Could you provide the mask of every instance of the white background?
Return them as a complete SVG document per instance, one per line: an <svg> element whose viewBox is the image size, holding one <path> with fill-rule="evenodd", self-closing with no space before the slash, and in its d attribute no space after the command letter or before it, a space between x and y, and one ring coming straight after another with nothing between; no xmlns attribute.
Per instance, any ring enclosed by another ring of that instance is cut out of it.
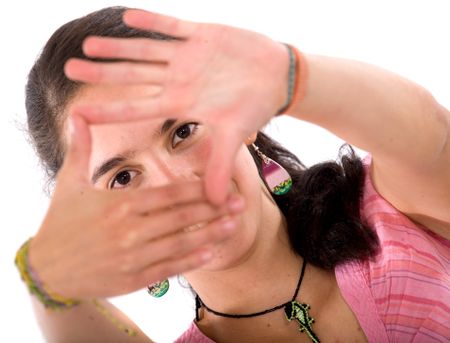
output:
<svg viewBox="0 0 450 343"><path fill-rule="evenodd" d="M43 342L39 330L34 320L27 293L13 265L15 251L23 241L36 232L45 213L49 201L43 192L43 174L23 131L25 126L24 89L27 73L39 51L54 30L67 21L97 9L113 5L124 5L143 8L196 21L219 22L246 28L264 33L276 40L290 42L306 52L357 59L384 67L415 81L429 89L444 106L450 108L450 5L447 0L319 1L285 0L271 1L217 1L169 0L127 1L120 2L103 0L77 1L35 1L15 0L2 5L1 31L0 92L1 101L0 122L1 155L0 240L0 342ZM143 291L113 300L116 304L132 318L157 342L171 342L191 322L193 302L174 280L169 293L162 299L154 300ZM293 151L307 164L334 158L341 141L325 131L307 124L281 118L269 128L271 133Z"/></svg>

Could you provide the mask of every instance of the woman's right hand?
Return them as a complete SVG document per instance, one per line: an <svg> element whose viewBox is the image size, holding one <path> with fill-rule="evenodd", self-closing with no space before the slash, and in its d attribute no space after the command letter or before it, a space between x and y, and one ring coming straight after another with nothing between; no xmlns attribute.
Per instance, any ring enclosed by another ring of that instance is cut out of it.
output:
<svg viewBox="0 0 450 343"><path fill-rule="evenodd" d="M58 175L55 189L49 209L39 231L31 243L29 257L31 266L48 290L62 296L80 299L115 296L131 292L173 275L200 267L211 258L211 245L227 238L236 226L236 216L243 208L242 199L235 196L219 208L208 203L200 180L173 184L157 188L120 191L95 190L90 182L88 174L91 140L88 124L78 115L71 115L71 141L62 167ZM194 226L199 223L208 223L198 228Z"/></svg>

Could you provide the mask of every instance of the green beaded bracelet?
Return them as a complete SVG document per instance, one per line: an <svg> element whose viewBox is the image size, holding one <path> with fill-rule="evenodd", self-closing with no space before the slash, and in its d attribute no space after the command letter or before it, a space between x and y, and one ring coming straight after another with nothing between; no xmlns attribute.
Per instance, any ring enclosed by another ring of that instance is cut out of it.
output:
<svg viewBox="0 0 450 343"><path fill-rule="evenodd" d="M45 307L54 310L62 310L70 308L80 304L81 300L66 298L46 290L44 286L31 267L28 260L29 245L30 245L32 238L29 238L18 250L15 257L15 263L19 271L21 277L27 286L31 294L35 295ZM137 336L137 331L129 328L110 313L106 308L102 306L98 300L92 298L92 302L97 310L120 330L132 337Z"/></svg>
<svg viewBox="0 0 450 343"><path fill-rule="evenodd" d="M32 238L30 238L20 247L16 254L15 263L20 273L20 276L27 286L30 292L37 297L46 308L57 309L59 310L73 307L79 304L81 302L75 299L65 298L59 295L47 291L42 283L38 278L35 272L34 272L29 264L28 257L29 248Z"/></svg>

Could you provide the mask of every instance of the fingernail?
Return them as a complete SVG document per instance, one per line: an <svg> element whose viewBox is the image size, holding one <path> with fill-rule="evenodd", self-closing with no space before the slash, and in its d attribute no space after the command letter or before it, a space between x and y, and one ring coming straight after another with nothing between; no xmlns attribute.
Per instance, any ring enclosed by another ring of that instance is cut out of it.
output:
<svg viewBox="0 0 450 343"><path fill-rule="evenodd" d="M75 125L74 120L71 115L70 117L69 115L68 120L68 122L67 122L69 134L71 137L74 136L75 132Z"/></svg>
<svg viewBox="0 0 450 343"><path fill-rule="evenodd" d="M223 230L226 232L230 232L233 231L236 226L236 224L234 220L229 218L223 220L221 225Z"/></svg>
<svg viewBox="0 0 450 343"><path fill-rule="evenodd" d="M73 141L74 143L76 136L76 125L72 116L69 116L67 122L67 129L68 137L67 135L68 145L71 146L72 144Z"/></svg>
<svg viewBox="0 0 450 343"><path fill-rule="evenodd" d="M84 114L87 115L95 116L99 114L100 112L99 106L97 105L81 105L77 107L77 109L79 112Z"/></svg>
<svg viewBox="0 0 450 343"><path fill-rule="evenodd" d="M210 251L205 251L203 252L202 252L200 256L201 260L205 262L210 260L212 257L212 252Z"/></svg>
<svg viewBox="0 0 450 343"><path fill-rule="evenodd" d="M245 202L244 201L243 197L235 195L233 195L229 201L228 204L228 208L233 212L238 212L244 209Z"/></svg>

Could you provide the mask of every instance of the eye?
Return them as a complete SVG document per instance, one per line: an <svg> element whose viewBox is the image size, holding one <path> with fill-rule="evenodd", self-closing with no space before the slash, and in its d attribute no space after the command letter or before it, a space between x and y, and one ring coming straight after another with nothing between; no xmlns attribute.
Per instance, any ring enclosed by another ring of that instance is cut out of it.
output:
<svg viewBox="0 0 450 343"><path fill-rule="evenodd" d="M109 187L110 189L117 188L123 188L127 186L138 173L137 171L125 170L124 170L116 174L116 175L111 182Z"/></svg>
<svg viewBox="0 0 450 343"><path fill-rule="evenodd" d="M172 148L174 148L182 141L188 138L195 133L198 125L198 123L187 123L178 127L174 133L172 139Z"/></svg>

